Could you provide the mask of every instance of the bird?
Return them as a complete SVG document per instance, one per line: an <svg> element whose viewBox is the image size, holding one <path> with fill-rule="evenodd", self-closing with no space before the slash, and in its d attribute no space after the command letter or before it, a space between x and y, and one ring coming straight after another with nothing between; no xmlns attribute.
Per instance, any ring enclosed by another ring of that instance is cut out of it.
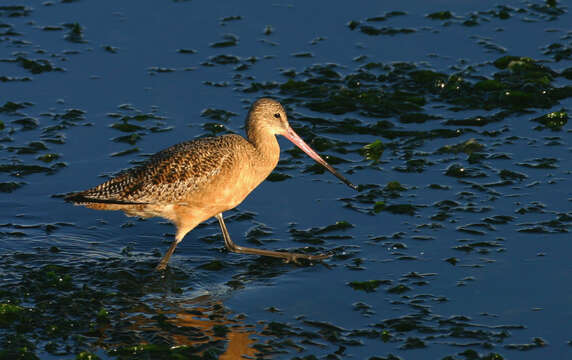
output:
<svg viewBox="0 0 572 360"><path fill-rule="evenodd" d="M155 217L165 218L175 225L176 231L174 239L156 267L160 271L165 270L177 246L189 232L201 223L213 217L217 219L222 232L226 249L232 252L281 258L286 262L298 262L301 258L311 261L322 260L332 255L326 254L315 255L259 249L240 246L232 241L223 218L223 213L238 206L252 191L266 179L278 164L280 153L277 135L282 135L292 142L314 160L355 191L359 189L332 167L309 146L290 126L285 109L278 101L268 98L260 98L253 103L247 115L245 124L246 138L236 134L227 134L219 136L201 138L176 144L157 153L140 165L121 172L116 176L101 184L83 191L68 193L64 200L96 210L122 210L126 215L144 218Z"/></svg>

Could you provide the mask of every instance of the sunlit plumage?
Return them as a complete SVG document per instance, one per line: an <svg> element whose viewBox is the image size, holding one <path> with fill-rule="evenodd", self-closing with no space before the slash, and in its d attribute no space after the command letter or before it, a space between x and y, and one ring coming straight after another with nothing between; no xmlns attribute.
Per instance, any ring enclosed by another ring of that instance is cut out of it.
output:
<svg viewBox="0 0 572 360"><path fill-rule="evenodd" d="M274 100L263 98L253 104L246 120L247 139L233 134L195 140L174 145L154 155L142 165L126 171L98 186L66 196L66 200L97 210L121 210L130 216L166 218L175 224L177 229L175 240L156 268L164 269L176 247L186 234L199 224L212 217L217 217L228 249L236 252L281 257L288 261L296 261L301 258L311 260L324 259L327 255L308 255L240 247L232 242L222 218L222 212L234 208L272 172L279 160L280 149L275 135L284 135L349 186L356 187L331 167L302 141L290 127L283 107Z"/></svg>

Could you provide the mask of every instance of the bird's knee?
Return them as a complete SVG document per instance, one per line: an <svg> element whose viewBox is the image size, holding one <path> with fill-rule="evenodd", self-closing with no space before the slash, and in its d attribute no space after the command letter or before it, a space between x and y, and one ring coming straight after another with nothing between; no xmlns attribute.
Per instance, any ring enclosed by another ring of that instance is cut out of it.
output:
<svg viewBox="0 0 572 360"><path fill-rule="evenodd" d="M175 240L177 244L180 243L188 232L189 231L177 231L176 235L175 236Z"/></svg>
<svg viewBox="0 0 572 360"><path fill-rule="evenodd" d="M231 243L225 241L225 245L227 249L228 250L232 252L236 252L238 250L238 246L232 242L229 242Z"/></svg>

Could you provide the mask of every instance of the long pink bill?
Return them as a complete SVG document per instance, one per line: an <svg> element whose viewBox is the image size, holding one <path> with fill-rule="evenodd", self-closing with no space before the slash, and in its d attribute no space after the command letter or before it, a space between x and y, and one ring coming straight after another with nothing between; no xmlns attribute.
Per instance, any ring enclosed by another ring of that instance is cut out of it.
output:
<svg viewBox="0 0 572 360"><path fill-rule="evenodd" d="M292 128L288 127L287 131L283 135L302 150L309 156L329 171L344 183L355 190L358 190L358 187L352 183L339 173L323 159L301 138L296 134Z"/></svg>

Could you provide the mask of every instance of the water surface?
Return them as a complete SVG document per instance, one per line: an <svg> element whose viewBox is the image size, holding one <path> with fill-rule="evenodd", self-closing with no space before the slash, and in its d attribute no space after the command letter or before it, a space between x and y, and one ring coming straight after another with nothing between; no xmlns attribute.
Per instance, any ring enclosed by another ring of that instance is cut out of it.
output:
<svg viewBox="0 0 572 360"><path fill-rule="evenodd" d="M566 358L571 352L572 290L570 283L571 161L569 113L572 103L572 40L570 10L564 1L468 1L410 1L397 4L309 2L206 3L197 1L127 2L50 1L0 4L0 252L0 325L1 358L167 358L176 356L231 359L243 355L255 358L500 359ZM174 227L160 219L138 220L113 212L100 212L64 204L61 194L90 187L168 146L185 140L231 132L242 134L245 114L254 99L270 96L286 105L292 127L362 191L356 194L281 138L282 159L274 174L234 210L226 213L228 228L236 243L263 248L336 254L326 262L302 266L225 252L217 222L212 220L194 229L180 244L165 275L152 270L174 237Z"/></svg>

